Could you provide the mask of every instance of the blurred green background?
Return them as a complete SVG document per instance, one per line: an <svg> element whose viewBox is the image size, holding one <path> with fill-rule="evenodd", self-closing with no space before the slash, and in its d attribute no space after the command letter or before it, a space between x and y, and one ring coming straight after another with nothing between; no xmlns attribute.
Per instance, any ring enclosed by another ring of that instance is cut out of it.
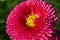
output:
<svg viewBox="0 0 60 40"><path fill-rule="evenodd" d="M5 30L6 23L5 23L8 15L13 8L19 3L23 1L24 0L0 0L0 40L10 40L8 36L5 31L6 29ZM57 30L59 30L60 28L60 0L45 0L50 3L51 3L56 10L57 12L57 14L59 18L57 24L56 28L57 26Z"/></svg>

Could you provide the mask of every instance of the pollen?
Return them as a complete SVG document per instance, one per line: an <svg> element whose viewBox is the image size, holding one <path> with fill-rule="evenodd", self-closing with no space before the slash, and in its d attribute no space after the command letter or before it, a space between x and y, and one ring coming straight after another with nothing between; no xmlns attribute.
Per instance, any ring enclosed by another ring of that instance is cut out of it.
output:
<svg viewBox="0 0 60 40"><path fill-rule="evenodd" d="M26 25L30 27L30 28L34 28L35 27L35 23L34 22L35 18L39 18L39 16L35 14L31 14L33 15L29 15L26 20Z"/></svg>

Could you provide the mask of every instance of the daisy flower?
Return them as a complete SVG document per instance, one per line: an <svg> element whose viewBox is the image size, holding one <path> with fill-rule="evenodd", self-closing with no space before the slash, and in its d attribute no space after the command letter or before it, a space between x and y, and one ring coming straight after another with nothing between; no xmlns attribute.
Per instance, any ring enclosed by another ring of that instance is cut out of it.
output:
<svg viewBox="0 0 60 40"><path fill-rule="evenodd" d="M43 0L27 0L23 2L22 2L15 7L10 13L8 16L6 23L7 24L6 27L6 31L9 36L11 40L59 40L59 36L56 34L60 33L56 31L56 24L58 17L57 17L55 9L52 7L52 5Z"/></svg>

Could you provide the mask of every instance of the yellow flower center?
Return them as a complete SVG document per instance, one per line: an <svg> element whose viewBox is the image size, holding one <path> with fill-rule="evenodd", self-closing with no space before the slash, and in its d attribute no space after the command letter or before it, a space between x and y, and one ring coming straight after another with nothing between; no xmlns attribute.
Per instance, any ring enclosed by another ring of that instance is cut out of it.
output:
<svg viewBox="0 0 60 40"><path fill-rule="evenodd" d="M35 18L39 18L38 15L31 14L33 15L29 15L26 21L26 25L30 27L30 28L34 28L35 27L34 20Z"/></svg>

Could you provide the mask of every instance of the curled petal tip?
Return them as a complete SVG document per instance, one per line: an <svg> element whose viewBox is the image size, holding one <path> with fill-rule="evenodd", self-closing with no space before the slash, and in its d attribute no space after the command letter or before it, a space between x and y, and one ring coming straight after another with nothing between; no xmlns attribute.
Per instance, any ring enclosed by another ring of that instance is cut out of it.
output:
<svg viewBox="0 0 60 40"><path fill-rule="evenodd" d="M41 2L39 1L44 1L42 0L27 0L30 1L36 1L34 2L38 1Z"/></svg>

